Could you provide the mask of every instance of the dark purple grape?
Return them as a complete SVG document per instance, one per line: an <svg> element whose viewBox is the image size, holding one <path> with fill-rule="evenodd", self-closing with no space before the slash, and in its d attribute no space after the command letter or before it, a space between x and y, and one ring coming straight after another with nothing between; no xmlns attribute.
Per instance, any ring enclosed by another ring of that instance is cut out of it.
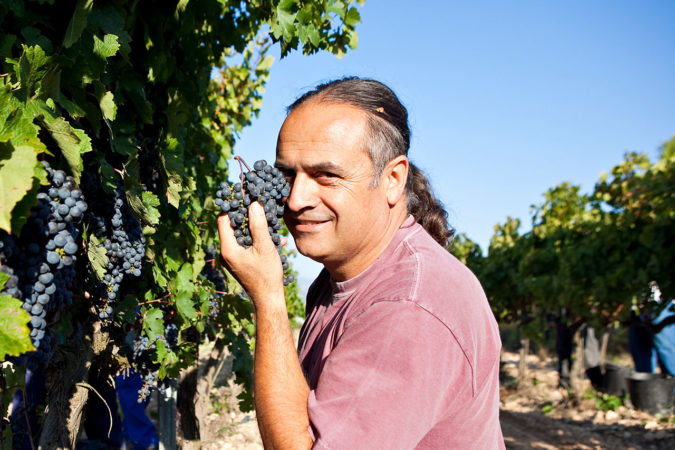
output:
<svg viewBox="0 0 675 450"><path fill-rule="evenodd" d="M48 263L54 265L58 264L60 261L60 257L57 252L52 251L48 251L47 253L47 257L46 258Z"/></svg>
<svg viewBox="0 0 675 450"><path fill-rule="evenodd" d="M77 245L74 241L70 241L64 246L64 250L67 255L72 255L76 254L78 250L78 246Z"/></svg>

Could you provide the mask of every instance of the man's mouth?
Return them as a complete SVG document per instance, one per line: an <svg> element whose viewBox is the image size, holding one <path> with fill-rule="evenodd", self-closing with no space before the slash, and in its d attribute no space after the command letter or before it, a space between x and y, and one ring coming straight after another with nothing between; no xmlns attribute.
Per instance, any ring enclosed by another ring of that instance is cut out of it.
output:
<svg viewBox="0 0 675 450"><path fill-rule="evenodd" d="M303 219L295 218L293 220L294 224L293 228L297 231L302 232L307 232L316 231L321 228L322 225L328 223L328 220L307 219Z"/></svg>

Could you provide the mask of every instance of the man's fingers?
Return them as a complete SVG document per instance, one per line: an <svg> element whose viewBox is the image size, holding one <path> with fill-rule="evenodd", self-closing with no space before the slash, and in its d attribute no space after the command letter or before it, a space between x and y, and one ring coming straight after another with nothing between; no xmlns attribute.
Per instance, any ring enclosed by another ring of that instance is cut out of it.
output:
<svg viewBox="0 0 675 450"><path fill-rule="evenodd" d="M258 201L251 203L248 214L249 218L249 226L252 239L255 246L259 246L265 239L270 240L267 221L265 215L264 209Z"/></svg>
<svg viewBox="0 0 675 450"><path fill-rule="evenodd" d="M233 245L236 245L236 239L231 225L229 216L227 214L223 214L218 217L217 221L218 225L218 229L220 240L221 252L221 256L224 256L227 252L228 248L234 248Z"/></svg>

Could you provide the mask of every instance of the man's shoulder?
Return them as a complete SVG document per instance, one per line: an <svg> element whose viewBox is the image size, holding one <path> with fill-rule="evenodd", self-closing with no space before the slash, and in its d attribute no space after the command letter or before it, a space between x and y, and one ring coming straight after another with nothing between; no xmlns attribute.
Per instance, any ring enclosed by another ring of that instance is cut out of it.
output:
<svg viewBox="0 0 675 450"><path fill-rule="evenodd" d="M376 267L377 275L364 291L364 297L369 300L362 307L367 307L379 301L405 301L414 303L446 325L449 329L462 344L466 343L462 335L474 335L484 333L495 334L497 329L495 320L480 282L470 270L454 256L441 246L425 231L420 227L407 235L398 244L392 253Z"/></svg>
<svg viewBox="0 0 675 450"><path fill-rule="evenodd" d="M386 257L375 263L372 280L367 289L374 300L380 298L390 300L402 300L415 302L426 309L434 310L440 312L454 310L461 303L486 303L485 296L478 280L470 270L438 243L421 227L416 227L407 234Z"/></svg>
<svg viewBox="0 0 675 450"><path fill-rule="evenodd" d="M420 313L440 323L447 332L447 337L459 345L472 371L472 383L474 390L487 379L491 369L498 358L501 345L497 324L480 283L469 269L420 228L406 235L387 256L372 267L376 270L356 297L350 319L359 320L360 314L377 305L383 305L391 311L407 311L406 305L397 305L403 303L416 305Z"/></svg>

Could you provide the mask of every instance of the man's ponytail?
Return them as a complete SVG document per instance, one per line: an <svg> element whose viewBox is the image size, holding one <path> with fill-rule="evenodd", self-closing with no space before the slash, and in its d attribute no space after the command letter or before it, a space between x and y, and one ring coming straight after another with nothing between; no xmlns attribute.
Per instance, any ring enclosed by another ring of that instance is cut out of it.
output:
<svg viewBox="0 0 675 450"><path fill-rule="evenodd" d="M413 215L418 223L440 244L445 247L449 240L455 232L448 226L447 213L441 203L434 195L431 187L424 173L420 170L412 163L410 163L406 188L407 207L409 214Z"/></svg>

